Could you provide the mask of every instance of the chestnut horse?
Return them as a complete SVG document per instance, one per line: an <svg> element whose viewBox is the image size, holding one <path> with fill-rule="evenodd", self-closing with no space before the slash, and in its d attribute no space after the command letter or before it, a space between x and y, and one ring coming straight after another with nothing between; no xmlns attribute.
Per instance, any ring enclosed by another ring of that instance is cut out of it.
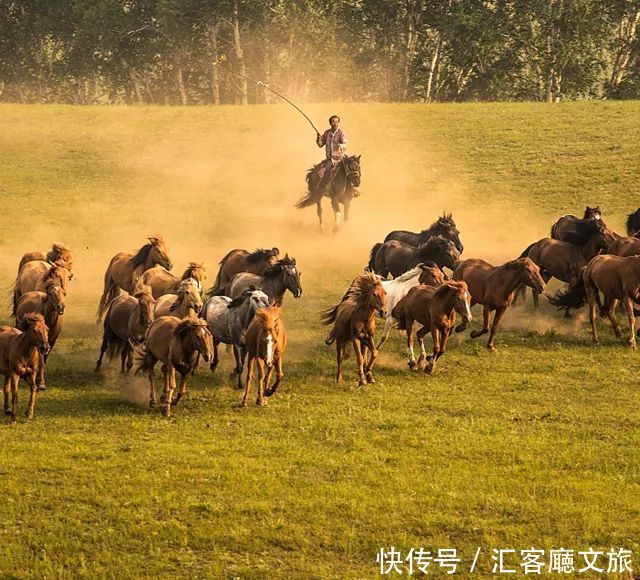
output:
<svg viewBox="0 0 640 580"><path fill-rule="evenodd" d="M65 266L57 263L52 265L45 261L33 260L25 263L19 272L13 287L13 292L12 315L15 317L16 310L20 297L27 292L35 291L46 292L47 286L52 282L60 286L66 293L67 287L67 282L72 278L69 269Z"/></svg>
<svg viewBox="0 0 640 580"><path fill-rule="evenodd" d="M198 315L203 305L202 298L198 287L193 279L188 278L180 283L176 294L164 294L158 298L155 305L154 318L171 315L179 318L194 317Z"/></svg>
<svg viewBox="0 0 640 580"><path fill-rule="evenodd" d="M99 357L96 363L95 372L100 371L104 354L107 353L108 359L113 359L119 352L121 357L121 373L127 371L133 366L132 343L139 343L143 341L147 330L154 318L154 310L155 302L149 287L138 286L133 295L123 294L116 297L109 305L103 324L103 337Z"/></svg>
<svg viewBox="0 0 640 580"><path fill-rule="evenodd" d="M550 298L550 302L560 308L578 308L588 302L593 342L597 343L599 339L596 328L596 306L602 316L607 315L610 320L617 338L622 336L622 331L614 313L620 301L623 303L627 312L630 329L628 344L635 350L636 344L634 303L638 301L640 289L640 256L631 256L625 257L609 255L601 255L593 258L583 270L581 280L572 288L564 292L560 292ZM604 296L604 304L601 300L600 291Z"/></svg>
<svg viewBox="0 0 640 580"><path fill-rule="evenodd" d="M629 236L619 238L609 245L607 252L609 254L624 257L640 255L640 239Z"/></svg>
<svg viewBox="0 0 640 580"><path fill-rule="evenodd" d="M494 339L500 321L506 310L513 302L516 290L523 284L532 288L539 293L543 292L546 288L546 284L541 276L539 267L529 258L520 258L496 267L481 259L470 259L460 262L453 274L453 280L463 280L467 283L471 297L471 305L479 304L483 305L483 326L481 330L475 330L470 333L472 338L476 338L489 332L489 320L491 312L495 311L487 347L491 351L495 351ZM464 323L456 328L456 332L462 332L467 327Z"/></svg>
<svg viewBox="0 0 640 580"><path fill-rule="evenodd" d="M163 415L170 416L171 405L177 405L181 399L187 392L187 381L189 377L195 370L200 354L207 364L211 360L213 352L212 334L207 327L206 321L198 318L187 318L183 320L173 316L162 316L152 323L147 332L144 345L136 349L137 371L147 372L150 385L150 407L154 407L157 401L154 380L154 369L157 362L161 361L165 379L165 385L163 394L161 398ZM180 390L174 400L173 393L176 387L175 376L176 369L181 375Z"/></svg>
<svg viewBox="0 0 640 580"><path fill-rule="evenodd" d="M143 284L151 288L153 296L156 300L162 296L168 294L176 294L181 283L186 280L191 279L195 282L198 292L203 293L203 283L206 277L206 270L202 264L191 262L180 279L162 266L155 266L145 271L142 275L141 280Z"/></svg>
<svg viewBox="0 0 640 580"><path fill-rule="evenodd" d="M273 265L278 261L279 251L278 247L274 247L269 250L265 249L258 249L252 252L241 249L235 249L229 252L219 263L220 267L213 286L207 291L207 296L224 295L225 290L228 285L236 274L244 272L261 275L265 269Z"/></svg>
<svg viewBox="0 0 640 580"><path fill-rule="evenodd" d="M57 262L68 268L71 273L72 269L73 259L70 249L64 243L53 243L52 248L46 255L41 252L30 252L24 254L19 264L18 273L24 264L30 261L46 261L53 265Z"/></svg>
<svg viewBox="0 0 640 580"><path fill-rule="evenodd" d="M43 356L49 353L48 330L42 315L34 313L28 313L24 317L18 328L6 326L0 327L0 373L5 377L4 386L4 406L5 414L10 415L11 421L15 423L19 382L21 378L27 382L31 391L26 416L28 421L32 420L35 412L36 396L38 388L37 381ZM9 405L9 397L11 393L11 405Z"/></svg>
<svg viewBox="0 0 640 580"><path fill-rule="evenodd" d="M337 366L336 380L339 384L342 380L342 362L346 357L348 345L352 344L357 358L359 386L375 382L372 373L372 369L378 354L374 341L376 312L382 317L386 317L387 298L379 276L372 273L357 276L346 299L322 313L323 325L335 324L334 328L325 342L330 345L335 339L336 346ZM370 359L366 362L367 348L370 352Z"/></svg>
<svg viewBox="0 0 640 580"><path fill-rule="evenodd" d="M53 350L62 329L62 318L66 305L66 291L55 281L51 279L47 285L46 292L34 291L22 295L18 303L15 315L17 326L21 324L28 313L36 313L42 315L48 330L48 335L50 350ZM48 354L42 356L37 381L39 390L46 391L45 370Z"/></svg>
<svg viewBox="0 0 640 580"><path fill-rule="evenodd" d="M172 270L172 263L168 255L168 251L161 237L148 237L149 242L140 248L136 254L122 252L115 255L111 260L104 276L104 288L97 312L97 318L99 322L113 299L118 295L121 289L129 293L132 292L138 278L147 270L157 265L161 265L168 270Z"/></svg>
<svg viewBox="0 0 640 580"><path fill-rule="evenodd" d="M409 368L417 368L426 358L427 364L424 371L429 374L433 372L437 360L445 353L447 342L456 322L456 313L460 314L465 326L472 320L470 300L471 299L466 282L449 280L436 287L425 285L419 285L413 288L409 292L396 306L392 311L392 315L398 322L398 329L406 331L409 356ZM421 349L421 355L416 363L413 347L413 322L417 322L423 326L416 333ZM431 331L433 343L433 354L427 357L424 345L424 336Z"/></svg>
<svg viewBox="0 0 640 580"><path fill-rule="evenodd" d="M287 345L287 335L284 324L281 318L281 307L270 307L257 310L247 330L246 339L246 347L248 355L246 385L241 405L246 406L250 392L254 371L254 367L257 363L258 371L258 394L256 402L260 406L268 404L264 396L269 397L275 393L283 378L282 363L282 357ZM276 372L276 379L272 387L269 386L274 367Z"/></svg>

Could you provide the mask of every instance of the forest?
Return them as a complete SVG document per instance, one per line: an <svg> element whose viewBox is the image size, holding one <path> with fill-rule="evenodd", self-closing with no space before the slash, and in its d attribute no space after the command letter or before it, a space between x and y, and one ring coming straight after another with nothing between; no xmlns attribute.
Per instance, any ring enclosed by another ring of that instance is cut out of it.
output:
<svg viewBox="0 0 640 580"><path fill-rule="evenodd" d="M254 78L301 102L358 101L401 102L526 101L554 102L579 99L636 99L640 97L640 0L2 0L0 7L0 102L39 103L203 105L269 103L277 97L243 77Z"/></svg>

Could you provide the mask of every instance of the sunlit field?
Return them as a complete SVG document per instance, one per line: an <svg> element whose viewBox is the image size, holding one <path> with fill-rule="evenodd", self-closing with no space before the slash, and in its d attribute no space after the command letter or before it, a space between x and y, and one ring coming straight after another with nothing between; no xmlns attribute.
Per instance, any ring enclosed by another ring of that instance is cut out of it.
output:
<svg viewBox="0 0 640 580"><path fill-rule="evenodd" d="M350 152L362 155L362 195L352 204L352 219L339 234L319 232L314 208L294 209L305 188L304 172L324 154L314 145L314 133L292 109L279 106L199 108L135 108L0 106L0 320L8 325L10 288L23 252L48 249L54 241L68 242L74 254L75 279L71 282L62 337L48 360L48 390L39 396L34 422L24 422L28 388L21 383L18 423L0 423L2 506L0 521L0 577L376 577L379 548L457 548L463 578L480 546L478 576L492 573L492 548L602 550L620 546L634 552L634 569L640 569L640 359L601 321L601 344L592 346L585 309L567 321L544 300L538 313L529 301L508 311L496 341L497 353L487 353L485 338L454 335L433 376L408 369L403 338L395 332L384 348L374 373L377 383L358 389L353 354L345 363L345 383L335 384L335 350L326 346L318 312L336 302L367 263L371 246L393 229L424 230L444 211L453 213L465 247L463 257L480 257L497 264L518 256L532 242L547 235L556 218L599 203L606 224L623 233L625 215L640 206L639 102L585 102L560 104L408 105L347 104L308 107L317 124L337 111L350 141ZM283 316L289 333L284 384L266 408L243 407L231 380L232 356L221 348L222 365L214 375L203 365L170 420L147 408L149 383L141 375L120 376L117 361L94 374L102 327L94 322L104 271L112 254L139 249L150 235L163 235L178 274L192 261L203 261L212 284L221 258L232 248L276 247L294 257L302 274L303 297L285 296ZM475 308L472 328L480 328L482 311ZM325 215L331 226L331 209L325 200Z"/></svg>

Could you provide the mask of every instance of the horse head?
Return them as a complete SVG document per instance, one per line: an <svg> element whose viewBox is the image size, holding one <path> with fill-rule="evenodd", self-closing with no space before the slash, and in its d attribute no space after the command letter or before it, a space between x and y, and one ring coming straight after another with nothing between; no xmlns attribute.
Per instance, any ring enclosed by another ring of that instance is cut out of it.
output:
<svg viewBox="0 0 640 580"><path fill-rule="evenodd" d="M300 279L301 274L297 268L295 258L289 258L287 254L282 261L282 272L283 282L286 289L290 290L294 297L295 298L299 298L302 294L302 288Z"/></svg>
<svg viewBox="0 0 640 580"><path fill-rule="evenodd" d="M444 285L450 287L453 294L453 303L455 311L461 315L464 324L468 324L472 320L471 305L471 298L467 284L464 280L456 281L446 281Z"/></svg>
<svg viewBox="0 0 640 580"><path fill-rule="evenodd" d="M356 156L346 156L342 158L345 170L346 176L346 180L355 188L359 187L361 182L361 174L360 155Z"/></svg>
<svg viewBox="0 0 640 580"><path fill-rule="evenodd" d="M66 307L66 292L62 286L52 279L47 285L46 289L47 293L47 302L49 302L58 315L63 315Z"/></svg>
<svg viewBox="0 0 640 580"><path fill-rule="evenodd" d="M49 353L50 349L48 338L48 328L45 323L43 316L35 313L27 313L18 327L18 328L28 335L31 346L36 346L41 354L46 355Z"/></svg>
<svg viewBox="0 0 640 580"><path fill-rule="evenodd" d="M138 301L139 311L139 321L143 328L148 328L153 320L154 318L155 299L153 297L151 288L148 286L138 285L133 296Z"/></svg>
<svg viewBox="0 0 640 580"><path fill-rule="evenodd" d="M433 226L432 235L441 235L454 243L460 255L464 250L464 249L459 236L459 232L454 221L451 213L442 215Z"/></svg>
<svg viewBox="0 0 640 580"><path fill-rule="evenodd" d="M173 265L168 255L168 250L162 238L160 237L149 237L150 246L149 257L154 264L158 264L170 271L172 269Z"/></svg>

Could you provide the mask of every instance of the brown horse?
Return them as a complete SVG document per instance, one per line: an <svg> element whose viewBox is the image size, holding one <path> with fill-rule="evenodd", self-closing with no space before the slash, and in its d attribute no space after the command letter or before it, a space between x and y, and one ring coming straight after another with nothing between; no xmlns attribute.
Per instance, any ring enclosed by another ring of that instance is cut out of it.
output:
<svg viewBox="0 0 640 580"><path fill-rule="evenodd" d="M437 360L445 353L447 342L456 322L456 313L460 314L463 320L463 324L467 325L472 319L469 291L466 282L449 280L436 287L425 285L420 285L411 289L392 311L392 316L397 320L399 329L406 331L409 356L409 368L417 368L426 358L427 362L425 372L429 374L433 372ZM416 363L413 347L413 322L417 322L423 326L416 333L421 349L421 355ZM424 336L431 331L433 343L433 354L427 357L424 345Z"/></svg>
<svg viewBox="0 0 640 580"><path fill-rule="evenodd" d="M609 254L624 257L640 255L640 239L633 237L624 236L626 237L621 237L616 240L608 247L607 252Z"/></svg>
<svg viewBox="0 0 640 580"><path fill-rule="evenodd" d="M248 356L246 385L241 405L246 406L250 392L254 371L254 365L258 365L258 394L256 403L261 406L268 403L264 396L270 397L275 393L283 378L282 363L282 357L287 345L287 335L284 324L280 316L281 312L280 307L271 307L258 310L247 330L246 339L246 345ZM276 379L272 387L269 386L274 367L276 372ZM265 374L265 365L267 370Z"/></svg>
<svg viewBox="0 0 640 580"><path fill-rule="evenodd" d="M122 252L115 255L111 260L104 276L104 288L97 312L99 322L112 300L118 295L121 289L129 293L132 292L138 278L147 270L157 265L161 265L168 270L172 270L172 264L163 240L159 237L148 237L149 242L140 248L135 255Z"/></svg>
<svg viewBox="0 0 640 580"><path fill-rule="evenodd" d="M15 318L16 309L20 298L24 293L35 291L45 292L49 283L55 283L62 287L66 293L67 288L67 284L71 277L70 271L66 266L59 264L52 265L44 261L28 261L23 266L19 272L13 287L13 293L12 314Z"/></svg>
<svg viewBox="0 0 640 580"><path fill-rule="evenodd" d="M158 298L155 305L154 316L156 318L163 316L175 316L182 319L188 317L194 317L198 315L203 305L202 298L198 287L192 279L185 279L179 286L176 294L165 294Z"/></svg>
<svg viewBox="0 0 640 580"><path fill-rule="evenodd" d="M227 286L236 274L243 272L247 272L255 274L262 275L265 269L273 265L278 261L279 251L278 247L274 247L269 250L265 249L258 249L251 253L242 249L235 249L230 252L219 262L220 268L213 286L207 291L207 296L219 295L223 295Z"/></svg>
<svg viewBox="0 0 640 580"><path fill-rule="evenodd" d="M588 301L593 342L599 342L596 326L596 305L602 316L607 315L610 320L617 338L622 336L622 331L614 313L620 301L623 303L627 311L630 329L629 344L634 350L636 346L634 302L638 302L640 289L640 256L631 256L625 257L609 255L601 255L593 258L583 270L581 279L575 286L564 292L560 292L550 299L551 303L560 308L579 308ZM604 296L604 305L601 300L600 291Z"/></svg>
<svg viewBox="0 0 640 580"><path fill-rule="evenodd" d="M107 353L108 359L112 359L119 353L121 357L121 373L127 371L133 366L132 351L132 343L139 343L143 341L147 330L154 318L154 310L155 302L149 287L138 286L133 295L125 294L117 296L109 305L103 324L103 337L99 357L96 363L95 372L100 371L104 354Z"/></svg>
<svg viewBox="0 0 640 580"><path fill-rule="evenodd" d="M154 407L157 402L154 381L154 369L157 362L161 360L165 379L165 385L163 394L161 398L162 406L162 413L166 416L170 416L171 405L176 405L187 392L187 379L194 372L200 354L208 364L213 355L213 339L205 320L197 318L189 318L182 320L173 316L164 316L154 320L147 332L144 345L136 350L136 358L138 365L138 371L147 372L150 384L150 407ZM181 375L180 390L174 400L173 393L176 387L175 378L176 369Z"/></svg>
<svg viewBox="0 0 640 580"><path fill-rule="evenodd" d="M551 238L558 240L567 242L578 245L583 245L588 242L591 236L590 227L590 220L600 220L602 216L602 212L598 206L592 208L587 205L582 219L572 214L567 214L558 219L551 229Z"/></svg>
<svg viewBox="0 0 640 580"><path fill-rule="evenodd" d="M336 380L339 384L342 380L342 362L346 357L346 352L350 342L353 346L356 354L358 367L359 386L375 382L372 373L373 365L379 353L374 343L375 323L375 314L386 317L387 298L379 276L372 273L367 273L357 277L346 299L322 313L323 324L328 325L334 323L334 328L330 335L336 343L337 359L337 371ZM370 352L370 360L366 362L367 348ZM326 343L331 344L329 338Z"/></svg>
<svg viewBox="0 0 640 580"><path fill-rule="evenodd" d="M494 338L500 321L506 310L513 302L516 290L523 284L534 289L539 293L543 292L546 288L546 284L541 276L539 267L529 258L520 258L495 267L483 260L477 259L470 259L460 262L453 274L453 280L463 280L467 283L471 296L471 305L481 304L483 308L483 328L479 331L471 331L471 337L476 338L489 332L489 320L491 312L495 310L495 314L491 326L487 348L495 352ZM462 332L467 326L462 324L456 328L456 332Z"/></svg>
<svg viewBox="0 0 640 580"><path fill-rule="evenodd" d="M600 220L590 220L591 236L585 245L577 245L549 238L545 238L529 246L521 256L529 258L539 266L542 277L547 284L552 277L574 286L580 276L581 270L592 258L610 245L619 237ZM535 307L538 306L539 295L534 289L533 294Z"/></svg>
<svg viewBox="0 0 640 580"><path fill-rule="evenodd" d="M11 421L15 423L19 381L22 377L27 382L31 390L26 416L28 421L32 420L35 412L36 394L38 389L37 380L43 356L49 352L48 329L41 314L29 313L24 316L19 328L4 326L0 327L0 373L5 377L4 388L4 409L6 414L11 416ZM11 405L9 405L9 396L11 392Z"/></svg>
<svg viewBox="0 0 640 580"><path fill-rule="evenodd" d="M46 261L53 265L53 264L58 263L68 268L71 273L72 269L73 259L70 249L64 243L54 243L51 250L46 255L41 252L30 252L24 254L19 264L18 273L24 264L30 261Z"/></svg>
<svg viewBox="0 0 640 580"><path fill-rule="evenodd" d="M27 314L34 313L42 315L48 330L48 339L52 351L62 330L62 318L66 305L66 293L62 287L54 281L49 281L46 292L33 291L22 295L18 303L15 315L17 326L22 324ZM38 390L46 390L45 370L48 354L41 355L42 359L39 369L39 373L37 378Z"/></svg>
<svg viewBox="0 0 640 580"><path fill-rule="evenodd" d="M186 280L191 279L195 281L198 291L203 293L203 283L206 277L206 270L202 264L191 262L180 278L177 277L162 266L155 266L145 271L142 275L141 280L144 285L149 286L152 290L153 296L156 300L162 296L168 294L176 294L181 283Z"/></svg>

